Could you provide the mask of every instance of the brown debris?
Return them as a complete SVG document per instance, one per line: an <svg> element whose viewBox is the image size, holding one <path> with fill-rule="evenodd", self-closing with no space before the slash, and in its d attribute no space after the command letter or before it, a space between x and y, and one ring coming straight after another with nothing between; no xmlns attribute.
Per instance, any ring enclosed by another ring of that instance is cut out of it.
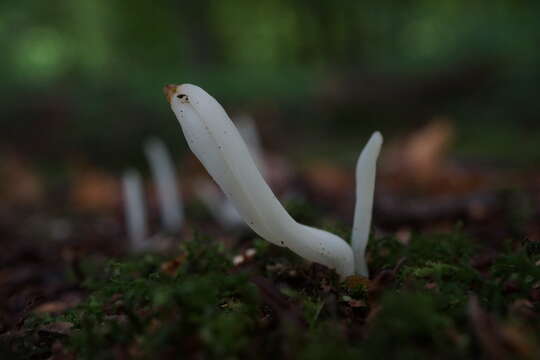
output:
<svg viewBox="0 0 540 360"><path fill-rule="evenodd" d="M269 280L261 276L255 276L250 279L257 287L265 303L272 308L274 312L278 317L280 321L284 321L300 327L306 327L307 323L303 315L301 307L286 296Z"/></svg>
<svg viewBox="0 0 540 360"><path fill-rule="evenodd" d="M317 162L305 169L302 175L306 182L308 187L314 191L319 196L324 199L333 199L337 196L343 197L349 194L354 194L355 184L353 174L345 169L327 162Z"/></svg>
<svg viewBox="0 0 540 360"><path fill-rule="evenodd" d="M471 296L468 305L468 315L475 334L480 344L490 359L496 360L513 359L534 359L538 350L528 341L523 329L513 325L500 324L494 317L487 313L482 309L476 296Z"/></svg>
<svg viewBox="0 0 540 360"><path fill-rule="evenodd" d="M175 258L175 259L165 262L161 265L161 271L170 276L175 276L178 269L185 261L187 257L188 256L184 253Z"/></svg>
<svg viewBox="0 0 540 360"><path fill-rule="evenodd" d="M69 322L56 322L54 323L53 323L41 326L39 329L40 332L48 333L58 335L70 335L72 330L73 324Z"/></svg>
<svg viewBox="0 0 540 360"><path fill-rule="evenodd" d="M422 185L432 182L441 173L444 166L447 150L454 136L454 128L452 122L446 118L435 118L425 126L409 136L404 142L389 145L388 149L385 153L382 162L387 172L396 173L407 174L410 181Z"/></svg>
<svg viewBox="0 0 540 360"><path fill-rule="evenodd" d="M344 282L344 286L349 289L352 290L359 287L365 287L366 291L372 287L372 282L368 278L361 276L355 275L351 275L346 278Z"/></svg>
<svg viewBox="0 0 540 360"><path fill-rule="evenodd" d="M9 153L0 158L0 189L3 190L1 194L2 201L15 205L35 205L40 203L44 197L44 192L42 180L26 161L14 153Z"/></svg>
<svg viewBox="0 0 540 360"><path fill-rule="evenodd" d="M111 211L119 208L121 201L121 192L119 180L105 172L97 169L89 168L77 170L73 173L70 194L70 198L72 203L75 208L81 211L99 212L106 211Z"/></svg>

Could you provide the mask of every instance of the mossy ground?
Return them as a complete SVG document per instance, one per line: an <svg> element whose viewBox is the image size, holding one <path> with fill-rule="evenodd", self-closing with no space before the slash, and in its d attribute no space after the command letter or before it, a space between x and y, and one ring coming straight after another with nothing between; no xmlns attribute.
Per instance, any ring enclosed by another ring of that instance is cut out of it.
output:
<svg viewBox="0 0 540 360"><path fill-rule="evenodd" d="M285 249L274 247L259 239L250 243L257 252L251 257L245 254L241 264L234 265L232 259L242 251L228 249L211 239L200 236L183 243L175 254L168 256L149 254L109 262L106 268L87 266L85 286L89 295L80 305L63 313L41 316L27 316L19 327L2 335L0 353L2 359L154 359L158 358L267 359L475 359L490 358L535 359L540 352L540 246L534 242L511 244L497 252L483 248L458 230L450 234L413 236L407 246L391 237L371 241L369 251L371 280L352 277L342 283L334 272L315 264L307 264Z"/></svg>

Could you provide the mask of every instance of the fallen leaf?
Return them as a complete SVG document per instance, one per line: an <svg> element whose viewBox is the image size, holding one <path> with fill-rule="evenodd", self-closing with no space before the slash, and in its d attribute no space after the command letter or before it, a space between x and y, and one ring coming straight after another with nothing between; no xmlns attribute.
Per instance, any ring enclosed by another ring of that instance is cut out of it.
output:
<svg viewBox="0 0 540 360"><path fill-rule="evenodd" d="M184 253L175 258L175 259L162 263L161 267L161 271L167 274L168 275L172 276L176 275L176 273L178 269L185 261L187 257L188 256Z"/></svg>
<svg viewBox="0 0 540 360"><path fill-rule="evenodd" d="M121 204L121 190L119 180L103 171L91 168L85 168L81 170L76 170L72 177L70 196L71 202L78 210L87 211L110 211L116 209Z"/></svg>
<svg viewBox="0 0 540 360"><path fill-rule="evenodd" d="M71 332L73 325L71 322L57 322L45 325L44 325L39 328L39 331L47 333L65 335L69 335Z"/></svg>

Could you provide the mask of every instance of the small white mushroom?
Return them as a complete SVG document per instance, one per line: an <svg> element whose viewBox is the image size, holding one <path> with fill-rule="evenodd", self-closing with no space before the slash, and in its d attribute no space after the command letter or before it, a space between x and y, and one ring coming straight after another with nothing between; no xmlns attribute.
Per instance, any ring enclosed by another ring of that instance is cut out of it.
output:
<svg viewBox="0 0 540 360"><path fill-rule="evenodd" d="M155 182L163 227L168 231L173 233L179 231L183 224L184 219L183 204L180 192L178 190L174 167L169 153L163 141L156 139L151 139L146 142L144 149L146 156L150 165L151 172Z"/></svg>
<svg viewBox="0 0 540 360"><path fill-rule="evenodd" d="M129 170L124 173L122 180L124 203L124 210L127 228L127 231L131 246L131 251L136 252L143 251L149 247L149 243L147 239L148 235L147 224L147 216L145 206L143 187L141 177L136 170Z"/></svg>

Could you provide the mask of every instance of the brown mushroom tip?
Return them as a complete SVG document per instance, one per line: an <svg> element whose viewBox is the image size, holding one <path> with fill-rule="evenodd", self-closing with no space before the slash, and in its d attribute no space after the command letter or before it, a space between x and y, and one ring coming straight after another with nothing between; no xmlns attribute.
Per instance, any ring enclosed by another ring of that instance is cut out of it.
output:
<svg viewBox="0 0 540 360"><path fill-rule="evenodd" d="M175 94L178 87L178 85L172 84L167 84L163 89L163 91L168 102L171 103L171 100L172 98Z"/></svg>

